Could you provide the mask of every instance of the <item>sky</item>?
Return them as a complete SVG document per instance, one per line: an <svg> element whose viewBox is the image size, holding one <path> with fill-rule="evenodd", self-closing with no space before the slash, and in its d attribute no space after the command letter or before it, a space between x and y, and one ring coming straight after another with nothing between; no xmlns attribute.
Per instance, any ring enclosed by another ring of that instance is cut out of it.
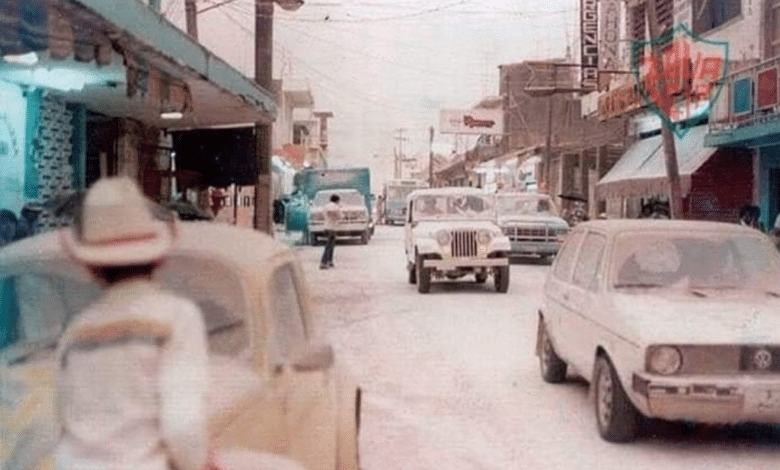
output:
<svg viewBox="0 0 780 470"><path fill-rule="evenodd" d="M579 0L305 0L304 5L294 13L275 8L273 77L283 79L285 89L311 89L315 102L315 110L332 111L335 115L329 122L329 162L331 166L370 165L392 169L393 156L397 151L411 158L425 158L429 152L429 127L434 126L434 151L445 155L463 151L474 143L464 138L439 134L439 114L441 109L470 109L485 97L498 95L498 65L523 61L566 57L567 45L576 58L579 36ZM254 75L254 0L198 0L199 41L248 76ZM180 26L184 21L184 0L162 0L162 13Z"/></svg>

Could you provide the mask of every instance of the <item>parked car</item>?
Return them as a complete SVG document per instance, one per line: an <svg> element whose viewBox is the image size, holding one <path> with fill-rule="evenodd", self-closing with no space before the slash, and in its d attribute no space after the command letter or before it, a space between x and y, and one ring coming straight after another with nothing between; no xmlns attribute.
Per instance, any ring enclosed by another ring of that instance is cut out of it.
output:
<svg viewBox="0 0 780 470"><path fill-rule="evenodd" d="M316 243L319 237L325 237L325 218L324 209L333 194L339 195L342 217L338 224L336 231L336 237L359 237L362 244L367 244L373 231L372 219L369 215L369 211L363 195L355 189L329 189L318 191L313 198L309 212L308 235L312 244Z"/></svg>
<svg viewBox="0 0 780 470"><path fill-rule="evenodd" d="M419 293L429 293L432 280L447 279L453 280L468 275L474 275L476 282L483 283L492 275L497 292L507 293L510 273L508 255L510 248L509 239L502 234L495 222L494 201L492 197L475 188L465 187L451 187L416 190L407 197L407 217L405 225L405 247L409 282L417 285Z"/></svg>
<svg viewBox="0 0 780 470"><path fill-rule="evenodd" d="M209 429L215 450L243 449L270 452L290 458L307 469L335 470L358 469L357 437L360 407L360 390L351 376L336 360L331 346L319 339L314 327L312 308L306 282L292 249L255 230L207 222L177 222L179 237L175 249L155 274L164 287L196 301L205 316L211 358L209 384ZM4 419L0 420L0 465L4 468L33 468L51 452L57 433L54 426L53 349L68 322L102 293L85 268L71 260L60 245L61 231L51 231L5 246L0 252L0 372L3 378L0 396Z"/></svg>
<svg viewBox="0 0 780 470"><path fill-rule="evenodd" d="M643 417L717 424L748 422L780 423L780 256L764 234L732 223L657 220L603 220L581 223L573 229L551 267L544 288L543 305L539 312L536 350L543 379L551 383L563 382L568 369L590 381L594 397L597 429L604 440L619 442L634 440Z"/></svg>
<svg viewBox="0 0 780 470"><path fill-rule="evenodd" d="M543 259L551 260L557 253L559 248L569 231L569 227L566 221L560 217L558 210L549 195L540 193L516 192L496 193L496 222L504 234L509 238L511 245L510 256L537 256Z"/></svg>

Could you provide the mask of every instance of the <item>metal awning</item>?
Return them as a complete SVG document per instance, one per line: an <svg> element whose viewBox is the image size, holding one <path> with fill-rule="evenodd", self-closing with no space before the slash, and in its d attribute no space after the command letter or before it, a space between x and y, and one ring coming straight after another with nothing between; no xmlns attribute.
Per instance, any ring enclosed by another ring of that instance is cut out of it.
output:
<svg viewBox="0 0 780 470"><path fill-rule="evenodd" d="M665 158L661 134L634 142L620 159L596 185L596 197L601 200L616 197L647 197L667 194L669 189L665 163ZM704 146L704 139L708 131L707 124L687 129L682 138L675 136L675 142L682 192L683 196L687 195L691 186L691 175L697 171L718 149Z"/></svg>
<svg viewBox="0 0 780 470"><path fill-rule="evenodd" d="M275 117L277 106L272 94L215 55L143 2L118 0L26 0L18 10L10 7L0 10L0 55L36 52L39 60L34 66L0 61L0 78L27 86L41 86L71 102L83 103L88 109L110 116L131 118L149 125L172 130L201 128L258 122L271 123ZM65 72L75 74L69 89L58 89L41 82L40 78L55 80ZM161 117L162 111L183 111L182 119L166 120ZM28 21L31 16L37 21Z"/></svg>

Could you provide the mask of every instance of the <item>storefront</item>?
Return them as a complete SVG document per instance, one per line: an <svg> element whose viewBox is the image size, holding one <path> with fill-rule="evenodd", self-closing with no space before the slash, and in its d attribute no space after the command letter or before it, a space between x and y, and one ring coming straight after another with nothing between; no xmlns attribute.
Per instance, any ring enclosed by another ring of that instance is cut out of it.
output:
<svg viewBox="0 0 780 470"><path fill-rule="evenodd" d="M126 174L141 182L148 194L167 186L160 175L171 175L169 149L162 138L167 131L194 130L237 124L269 123L274 119L276 104L271 94L211 53L149 6L138 1L108 2L101 0L26 0L10 3L0 11L0 206L17 214L26 203L45 204L87 187L91 181L102 175ZM39 218L39 230L57 226L62 222L49 210Z"/></svg>

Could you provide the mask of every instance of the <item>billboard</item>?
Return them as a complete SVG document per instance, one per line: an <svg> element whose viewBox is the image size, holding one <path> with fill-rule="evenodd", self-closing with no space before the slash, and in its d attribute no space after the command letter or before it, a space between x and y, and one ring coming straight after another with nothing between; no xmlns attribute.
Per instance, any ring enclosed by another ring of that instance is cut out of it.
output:
<svg viewBox="0 0 780 470"><path fill-rule="evenodd" d="M503 111L499 109L473 109L471 110L442 110L440 113L440 134L450 134L503 135Z"/></svg>

